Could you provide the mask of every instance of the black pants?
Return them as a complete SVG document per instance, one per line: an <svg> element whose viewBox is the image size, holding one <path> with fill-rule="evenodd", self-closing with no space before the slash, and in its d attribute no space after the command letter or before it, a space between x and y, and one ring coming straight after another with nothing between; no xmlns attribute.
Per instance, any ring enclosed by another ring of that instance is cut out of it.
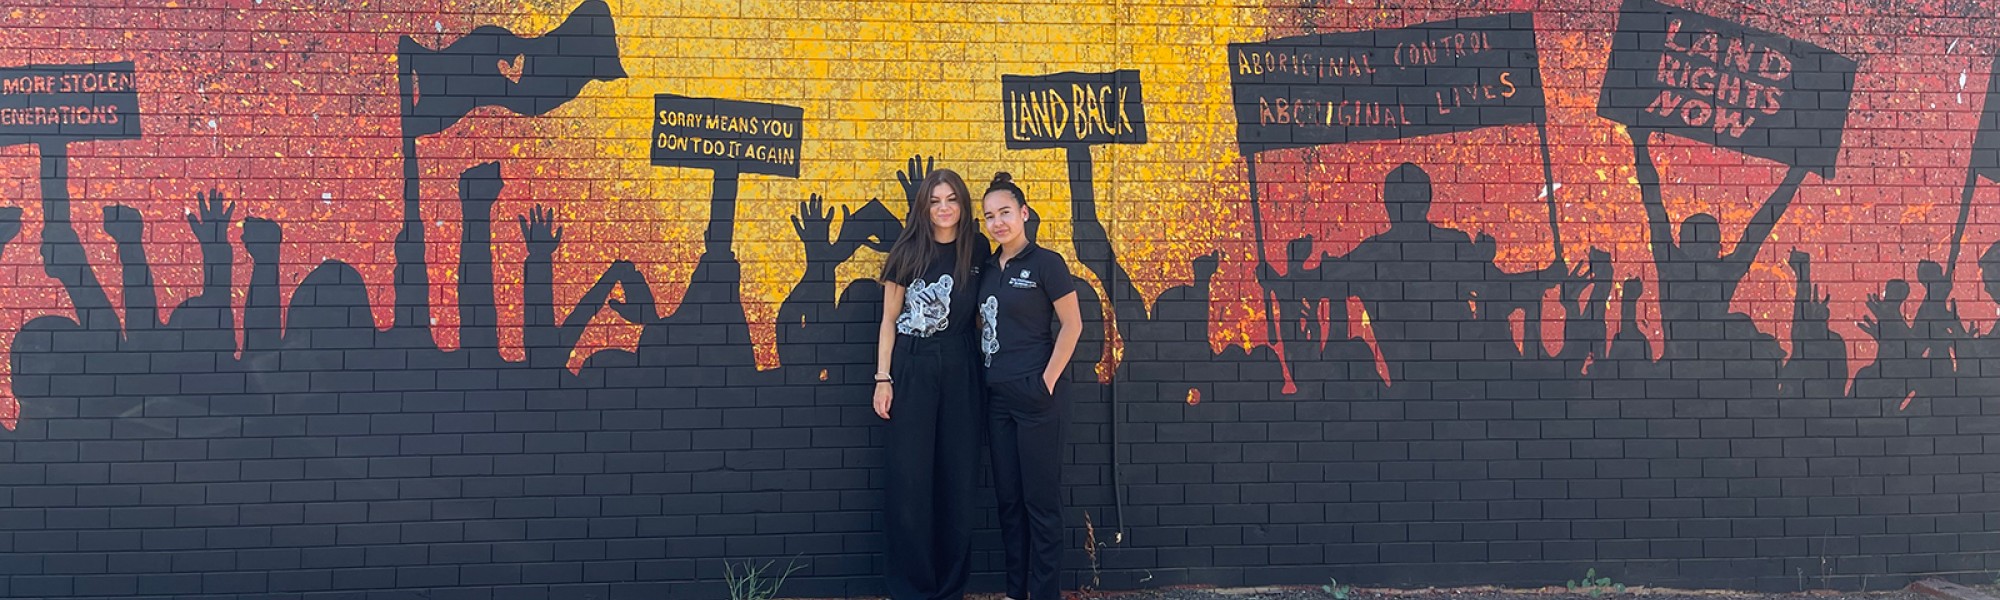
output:
<svg viewBox="0 0 2000 600"><path fill-rule="evenodd" d="M993 457L994 479L1005 560L1007 596L1019 600L1061 600L1059 575L1064 535L1060 489L1064 440L1062 407L1038 374L1023 379L989 382L989 422Z"/></svg>
<svg viewBox="0 0 2000 600"><path fill-rule="evenodd" d="M891 366L895 381L886 438L886 587L893 600L957 600L962 598L970 570L975 485L984 405L973 335L927 338L898 335Z"/></svg>

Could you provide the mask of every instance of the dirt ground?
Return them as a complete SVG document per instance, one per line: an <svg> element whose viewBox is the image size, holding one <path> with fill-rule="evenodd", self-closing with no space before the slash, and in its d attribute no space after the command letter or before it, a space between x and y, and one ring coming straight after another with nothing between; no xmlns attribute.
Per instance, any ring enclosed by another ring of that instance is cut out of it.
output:
<svg viewBox="0 0 2000 600"><path fill-rule="evenodd" d="M1599 595L1572 592L1562 587L1530 589L1506 589L1490 587L1443 589L1351 589L1346 600L1938 600L1909 590L1874 592L1843 592L1826 590L1788 593L1763 593L1707 590L1683 590L1634 587L1619 593L1606 592ZM1283 586L1238 588L1181 587L1093 593L1086 595L1071 594L1069 600L1335 600L1335 596L1317 587ZM1990 595L2000 591L1991 586L1979 588ZM997 596L977 600L1002 600Z"/></svg>

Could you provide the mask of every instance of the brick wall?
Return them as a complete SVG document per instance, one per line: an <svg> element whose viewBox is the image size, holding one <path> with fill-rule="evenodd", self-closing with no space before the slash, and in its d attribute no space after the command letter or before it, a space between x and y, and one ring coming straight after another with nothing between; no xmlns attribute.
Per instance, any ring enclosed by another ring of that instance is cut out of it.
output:
<svg viewBox="0 0 2000 600"><path fill-rule="evenodd" d="M1929 574L1987 582L2000 561L2000 339L1993 335L2000 276L2000 120L1991 106L2000 19L1969 3L1559 1L1470 8L1419 3L904 2L501 2L325 3L256 0L223 6L50 4L0 8L0 202L0 597L724 598L724 565L797 561L787 596L879 595L882 431L866 400L881 291L870 283L924 170L1015 173L1037 210L1036 239L1071 258L1087 328L1069 376L1067 587L1132 588L1181 584L1550 585L1596 571L1625 584L1769 589L1889 587ZM998 541L984 500L975 589L997 590Z"/></svg>

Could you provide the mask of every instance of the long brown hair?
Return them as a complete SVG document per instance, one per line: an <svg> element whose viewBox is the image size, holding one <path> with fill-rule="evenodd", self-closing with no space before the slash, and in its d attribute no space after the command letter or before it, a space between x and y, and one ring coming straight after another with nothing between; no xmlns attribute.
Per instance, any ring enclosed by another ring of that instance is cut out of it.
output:
<svg viewBox="0 0 2000 600"><path fill-rule="evenodd" d="M956 196L960 210L955 247L956 255L954 279L967 286L977 245L983 243L971 204L969 190L960 175L949 169L935 169L924 178L910 206L904 229L892 247L884 264L881 280L904 285L923 275L942 248L933 239L928 213L932 192L940 184L948 185Z"/></svg>

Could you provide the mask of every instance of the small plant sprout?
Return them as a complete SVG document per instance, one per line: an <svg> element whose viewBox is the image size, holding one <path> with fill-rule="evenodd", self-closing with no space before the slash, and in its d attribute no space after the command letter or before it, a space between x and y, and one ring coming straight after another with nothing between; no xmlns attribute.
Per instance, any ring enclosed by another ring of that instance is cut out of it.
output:
<svg viewBox="0 0 2000 600"><path fill-rule="evenodd" d="M1615 583L1608 577L1599 577L1594 568L1590 568L1581 582L1577 580L1570 580L1567 584L1568 592L1586 594L1593 597L1598 597L1607 593L1620 594L1625 593L1626 587L1623 583Z"/></svg>
<svg viewBox="0 0 2000 600"><path fill-rule="evenodd" d="M1321 586L1322 591L1331 596L1336 600L1349 600L1352 592L1352 586L1340 584L1336 578L1329 578L1330 583Z"/></svg>
<svg viewBox="0 0 2000 600"><path fill-rule="evenodd" d="M796 571L806 566L788 561L787 568L773 578L770 572L773 562L768 562L761 566L754 566L747 562L743 563L740 575L734 565L725 563L725 581L728 586L730 600L771 600L777 597L778 590L789 576Z"/></svg>

